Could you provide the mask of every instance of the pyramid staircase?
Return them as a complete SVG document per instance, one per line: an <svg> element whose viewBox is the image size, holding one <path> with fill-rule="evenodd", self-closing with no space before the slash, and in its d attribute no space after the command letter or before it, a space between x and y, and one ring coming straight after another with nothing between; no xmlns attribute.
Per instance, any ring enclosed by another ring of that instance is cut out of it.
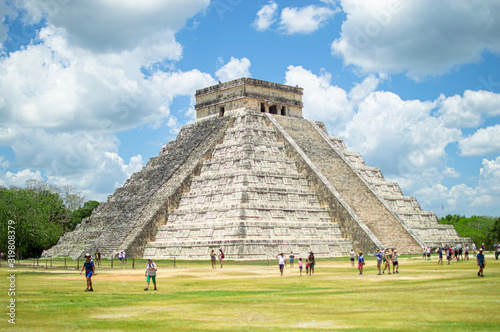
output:
<svg viewBox="0 0 500 332"><path fill-rule="evenodd" d="M339 224L332 221L326 208L320 206L317 194L310 188L305 176L297 171L294 161L286 156L282 142L278 142L274 128L263 114L241 110L232 112L235 119L233 126L227 130L222 143L216 146L210 159L204 161L199 176L193 178L189 190L183 193L177 209L170 211L166 224L159 227L154 241L147 244L143 255L161 258L207 258L211 250L222 248L229 259L262 259L276 256L280 252L293 252L297 255L305 256L310 251L314 251L316 256L334 256L347 253L352 248L352 241L343 238Z"/></svg>

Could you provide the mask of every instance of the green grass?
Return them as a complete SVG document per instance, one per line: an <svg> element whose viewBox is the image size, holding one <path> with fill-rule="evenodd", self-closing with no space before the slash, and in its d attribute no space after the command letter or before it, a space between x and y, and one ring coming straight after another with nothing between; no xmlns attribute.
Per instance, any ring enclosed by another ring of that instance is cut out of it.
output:
<svg viewBox="0 0 500 332"><path fill-rule="evenodd" d="M298 268L285 268L285 276L280 278L276 260L255 262L226 262L223 269L211 270L209 261L179 261L175 269L171 261L158 261L158 292L144 291L145 283L143 268L144 262L136 263L136 269L131 269L131 265L100 269L93 279L95 292L85 292L85 278L75 271L66 269L20 268L16 274L16 330L35 331L70 330L83 329L97 331L105 330L120 331L136 330L225 331L319 331L338 329L355 331L500 331L500 317L497 313L500 300L500 262L489 255L484 278L478 278L475 262L471 260L438 266L435 256L433 261L422 261L418 256L401 258L400 274L378 276L373 259L368 260L364 275L360 276L345 258L318 260L315 276L298 276ZM3 264L0 273L0 285L3 290L8 289L7 270ZM13 327L7 323L6 307L2 310L0 329L8 330ZM4 290L1 295L2 304L8 303L9 297Z"/></svg>

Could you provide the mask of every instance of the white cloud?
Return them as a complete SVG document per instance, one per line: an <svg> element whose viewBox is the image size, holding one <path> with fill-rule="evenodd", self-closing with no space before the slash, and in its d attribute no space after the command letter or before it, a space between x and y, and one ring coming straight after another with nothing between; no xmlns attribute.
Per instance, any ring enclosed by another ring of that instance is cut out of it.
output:
<svg viewBox="0 0 500 332"><path fill-rule="evenodd" d="M440 96L439 100L440 104L439 114L447 126L452 127L461 127L472 128L477 127L483 123L483 117L492 117L500 115L500 94L482 90L476 91L466 90L463 95L463 97L457 95L446 98L444 96Z"/></svg>
<svg viewBox="0 0 500 332"><path fill-rule="evenodd" d="M455 169L450 167L446 167L443 171L443 175L448 178L459 178L460 176L460 172L459 172Z"/></svg>
<svg viewBox="0 0 500 332"><path fill-rule="evenodd" d="M280 31L281 31L287 34L294 34L298 33L303 34L308 34L317 30L321 27L326 24L327 21L335 15L336 11L326 7L319 7L314 5L310 5L302 8L290 7L284 8L281 13L280 20Z"/></svg>
<svg viewBox="0 0 500 332"><path fill-rule="evenodd" d="M3 178L0 176L0 185L7 187L11 186L20 187L24 187L27 180L36 179L34 180L43 181L42 173L38 169L34 172L28 169L24 169L15 173L8 171Z"/></svg>
<svg viewBox="0 0 500 332"><path fill-rule="evenodd" d="M257 12L257 16L255 20L252 25L256 30L260 31L264 31L268 29L276 20L276 14L278 7L277 2L271 1L266 5L262 6L262 8Z"/></svg>
<svg viewBox="0 0 500 332"><path fill-rule="evenodd" d="M349 98L354 105L359 105L360 102L365 99L368 95L376 90L380 82L378 78L373 75L370 75L364 79L361 83L356 84L349 92Z"/></svg>
<svg viewBox="0 0 500 332"><path fill-rule="evenodd" d="M132 1L101 1L54 3L32 0L16 3L25 9L31 22L39 22L44 16L47 24L39 30L37 40L20 49L0 58L0 145L10 147L15 155L15 161L1 159L2 167L22 168L43 170L43 174L24 171L0 173L0 183L17 184L30 176L44 177L56 185L73 185L91 199L103 199L133 173L142 167L142 157L138 155L125 162L118 153L119 143L116 133L147 124L169 127L170 131L177 131L179 126L176 118L170 112L170 105L176 96L192 96L196 89L214 83L213 77L197 70L165 72L153 71L150 77L145 77L140 69L160 60L179 60L182 55L182 47L175 39L174 33L183 26L187 19L209 5L209 0L191 0L181 3L172 0L143 3Z"/></svg>
<svg viewBox="0 0 500 332"><path fill-rule="evenodd" d="M500 22L497 18L500 14L500 3L493 1L448 0L444 1L425 0L419 1L393 1L375 0L371 1L349 0L342 0L341 5L347 19L343 22L341 36L332 43L332 50L334 54L342 57L346 65L355 65L365 73L385 72L389 73L404 72L414 78L445 73L455 66L467 63L480 61L482 52L486 50L496 53L500 52Z"/></svg>
<svg viewBox="0 0 500 332"><path fill-rule="evenodd" d="M186 20L208 7L210 0L185 0L181 2L174 0L152 0L145 2L129 0L125 1L115 0L101 1L97 0L52 2L48 3L43 0L26 0L17 5L26 10L33 22L38 22L45 17L48 23L66 29L68 42L72 45L82 47L94 52L109 52L116 53L133 50L137 48L145 49L153 47L157 53L153 56L165 57L161 52L168 51L168 46L174 33L184 26Z"/></svg>
<svg viewBox="0 0 500 332"><path fill-rule="evenodd" d="M420 189L415 192L421 202L437 211L444 206L444 214L450 213L454 214L456 213L468 215L476 214L480 210L482 215L494 215L500 199L500 156L495 159L491 160L483 159L483 166L480 170L477 186L471 187L465 184L459 184L448 188L440 184L428 185Z"/></svg>
<svg viewBox="0 0 500 332"><path fill-rule="evenodd" d="M243 77L252 77L249 70L251 63L249 59L245 57L240 59L235 58L231 57L230 61L226 64L216 71L215 75L219 78L219 80L224 82L236 79Z"/></svg>
<svg viewBox="0 0 500 332"><path fill-rule="evenodd" d="M464 138L459 142L459 146L461 150L461 156L480 156L491 153L496 153L500 152L500 125L496 125L485 128L482 128L478 130L472 135L468 137Z"/></svg>
<svg viewBox="0 0 500 332"><path fill-rule="evenodd" d="M337 134L354 115L352 107L349 102L347 92L340 87L331 85L331 74L327 72L323 72L320 76L318 76L300 66L289 66L286 73L285 80L285 84L294 86L298 85L304 89L303 102L304 103L303 114L305 118L323 121L330 129L332 134Z"/></svg>

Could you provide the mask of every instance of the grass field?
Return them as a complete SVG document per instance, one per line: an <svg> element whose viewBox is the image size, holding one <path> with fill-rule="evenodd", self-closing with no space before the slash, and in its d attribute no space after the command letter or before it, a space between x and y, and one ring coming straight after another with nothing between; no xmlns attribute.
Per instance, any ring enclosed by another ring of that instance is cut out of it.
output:
<svg viewBox="0 0 500 332"><path fill-rule="evenodd" d="M493 255L488 255L484 278L477 277L477 267L473 260L438 266L436 257L431 261L423 261L417 256L400 258L400 274L378 276L373 257L368 258L364 275L358 275L357 269L351 267L348 258L317 260L316 275L299 277L298 268L285 268L285 275L280 277L277 262L230 262L226 262L223 269L212 270L209 261L201 262L180 261L173 267L172 262L158 261L158 291L145 291L144 262L136 262L136 269L132 269L130 260L126 267L98 269L93 279L95 292L84 292L86 285L85 278L76 271L67 269L19 268L16 273L16 326L8 324L9 274L4 264L0 271L2 310L0 329L23 331L108 330L119 331L123 330L240 331L303 331L340 329L353 331L500 331L500 261L495 261Z"/></svg>

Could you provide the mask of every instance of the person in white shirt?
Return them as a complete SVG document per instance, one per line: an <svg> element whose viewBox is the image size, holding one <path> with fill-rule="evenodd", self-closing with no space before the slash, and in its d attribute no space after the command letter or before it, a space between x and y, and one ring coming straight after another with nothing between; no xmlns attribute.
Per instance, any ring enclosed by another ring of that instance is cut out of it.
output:
<svg viewBox="0 0 500 332"><path fill-rule="evenodd" d="M354 267L354 261L356 253L355 253L353 249L351 249L351 251L349 253L351 262L351 266Z"/></svg>
<svg viewBox="0 0 500 332"><path fill-rule="evenodd" d="M285 259L283 255L283 253L276 255L276 259L277 257L279 262L279 267L281 275L282 276L283 276L283 272L285 263Z"/></svg>
<svg viewBox="0 0 500 332"><path fill-rule="evenodd" d="M154 290L157 290L156 281L156 277L157 267L155 263L153 262L152 258L148 258L148 262L146 268L145 275L147 278L147 287L143 290L147 291L149 288L150 280L151 278L154 285Z"/></svg>

